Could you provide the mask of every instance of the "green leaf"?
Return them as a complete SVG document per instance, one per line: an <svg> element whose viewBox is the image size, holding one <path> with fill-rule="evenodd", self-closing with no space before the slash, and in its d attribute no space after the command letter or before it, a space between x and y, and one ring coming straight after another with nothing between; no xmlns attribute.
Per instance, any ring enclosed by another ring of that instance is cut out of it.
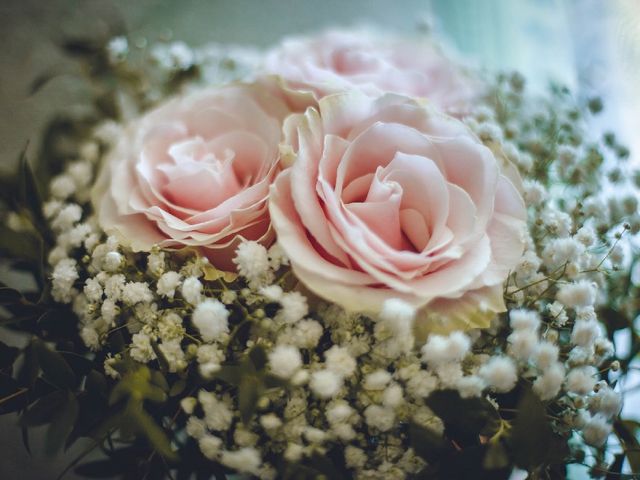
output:
<svg viewBox="0 0 640 480"><path fill-rule="evenodd" d="M410 444L416 453L430 464L434 464L441 460L445 455L453 450L453 448L450 443L446 442L442 435L438 434L432 430L413 423L409 425L408 431Z"/></svg>
<svg viewBox="0 0 640 480"><path fill-rule="evenodd" d="M27 389L21 386L16 380L9 376L4 374L0 374L0 415L14 412L24 408L27 404Z"/></svg>
<svg viewBox="0 0 640 480"><path fill-rule="evenodd" d="M4 369L13 365L14 362L20 353L20 351L18 348L9 346L2 342L0 342L0 370Z"/></svg>
<svg viewBox="0 0 640 480"><path fill-rule="evenodd" d="M31 388L35 383L40 370L38 356L34 348L33 343L31 343L23 350L23 356L22 365L17 375L17 379L20 384Z"/></svg>
<svg viewBox="0 0 640 480"><path fill-rule="evenodd" d="M43 233L48 231L48 226L42 210L42 200L37 182L33 172L28 162L26 152L27 148L26 146L21 155L19 163L19 192L21 205L27 209L30 214L34 227Z"/></svg>
<svg viewBox="0 0 640 480"><path fill-rule="evenodd" d="M108 384L105 375L95 370L91 370L87 375L85 386L85 391L94 396L106 398L108 391Z"/></svg>
<svg viewBox="0 0 640 480"><path fill-rule="evenodd" d="M63 351L59 351L60 354L70 367L77 377L83 377L90 373L94 366L93 362L87 358L72 352Z"/></svg>
<svg viewBox="0 0 640 480"><path fill-rule="evenodd" d="M618 420L613 423L614 430L621 444L634 474L640 473L640 444L638 441L637 434L640 429L640 423L628 420Z"/></svg>
<svg viewBox="0 0 640 480"><path fill-rule="evenodd" d="M160 426L157 425L152 417L144 411L142 404L130 401L124 413L124 421L130 421L135 430L142 434L146 437L157 452L164 457L173 460L177 459L177 454L171 449L169 440Z"/></svg>
<svg viewBox="0 0 640 480"><path fill-rule="evenodd" d="M509 464L509 459L505 448L502 442L500 440L489 443L483 462L483 467L488 470L493 470L506 468Z"/></svg>
<svg viewBox="0 0 640 480"><path fill-rule="evenodd" d="M172 385L169 391L169 396L171 397L175 397L183 393L187 385L187 383L185 379L179 379Z"/></svg>
<svg viewBox="0 0 640 480"><path fill-rule="evenodd" d="M64 389L71 388L76 384L77 380L75 375L69 365L60 353L49 349L41 340L36 340L32 343L38 356L40 366L43 373L43 378L57 387Z"/></svg>
<svg viewBox="0 0 640 480"><path fill-rule="evenodd" d="M513 427L509 438L513 457L516 465L524 469L533 469L543 464L550 453L549 449L552 439L552 431L547 419L545 406L536 394L528 388L519 401Z"/></svg>
<svg viewBox="0 0 640 480"><path fill-rule="evenodd" d="M479 440L478 435L493 436L499 427L500 417L494 406L484 398L461 398L457 391L449 390L440 390L432 393L425 401L435 414L442 419L445 424L445 434L450 437L459 441L463 440L476 444Z"/></svg>
<svg viewBox="0 0 640 480"><path fill-rule="evenodd" d="M45 439L45 452L51 454L58 452L66 442L66 440L72 431L78 416L78 403L75 397L71 392L67 392L65 401L58 412L53 419L47 431Z"/></svg>
<svg viewBox="0 0 640 480"><path fill-rule="evenodd" d="M249 353L250 359L256 371L260 371L264 369L268 361L267 355L265 350L263 346L259 345L253 347Z"/></svg>
<svg viewBox="0 0 640 480"><path fill-rule="evenodd" d="M140 366L137 370L131 371L126 373L114 388L111 393L109 401L112 405L125 398L131 398L139 402L146 400L160 403L165 401L167 397L163 389L151 383L151 372L149 368L145 366Z"/></svg>
<svg viewBox="0 0 640 480"><path fill-rule="evenodd" d="M242 367L238 365L227 365L222 367L219 371L215 373L215 378L219 379L230 385L235 386L239 386L244 374L244 371Z"/></svg>
<svg viewBox="0 0 640 480"><path fill-rule="evenodd" d="M4 306L14 304L19 302L23 300L22 294L18 291L14 289L9 287L4 286L0 288L0 306Z"/></svg>
<svg viewBox="0 0 640 480"><path fill-rule="evenodd" d="M67 393L62 391L55 391L42 397L26 410L20 418L20 424L24 426L34 426L43 425L51 422L56 414L58 413L59 409L63 407L67 399Z"/></svg>
<svg viewBox="0 0 640 480"><path fill-rule="evenodd" d="M241 419L244 424L248 424L256 410L258 400L262 392L262 384L259 379L252 375L246 375L241 379L238 391L238 401Z"/></svg>

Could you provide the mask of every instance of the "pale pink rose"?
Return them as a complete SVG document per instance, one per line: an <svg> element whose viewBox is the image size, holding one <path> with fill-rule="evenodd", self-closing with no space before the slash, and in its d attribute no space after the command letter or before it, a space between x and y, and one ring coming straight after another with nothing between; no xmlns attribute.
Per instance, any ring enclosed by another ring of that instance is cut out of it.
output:
<svg viewBox="0 0 640 480"><path fill-rule="evenodd" d="M101 227L137 251L146 251L155 245L162 247L199 247L217 267L231 269L234 250L242 238L268 243L273 239L267 203L270 185L280 169L279 152L283 119L292 111L272 78L252 85L240 84L205 90L171 100L129 124L107 157L92 196Z"/></svg>
<svg viewBox="0 0 640 480"><path fill-rule="evenodd" d="M419 308L418 330L428 331L487 326L487 313L503 310L502 284L523 253L526 210L520 194L512 181L502 172L498 160L463 123L409 98L388 94L376 100L356 91L324 97L319 102L318 110L309 107L305 114L292 115L285 123L285 139L298 154L292 167L280 173L272 188L270 206L272 220L279 243L290 259L294 273L309 290L352 311L377 313L386 299L399 298Z"/></svg>
<svg viewBox="0 0 640 480"><path fill-rule="evenodd" d="M378 32L331 30L316 36L288 38L267 54L264 67L267 72L279 75L285 79L292 88L312 91L318 99L332 93L357 89L374 96L387 92L426 98L434 105L451 113L462 113L466 111L471 101L480 94L480 85L457 64L444 55L438 46L424 38L386 36Z"/></svg>

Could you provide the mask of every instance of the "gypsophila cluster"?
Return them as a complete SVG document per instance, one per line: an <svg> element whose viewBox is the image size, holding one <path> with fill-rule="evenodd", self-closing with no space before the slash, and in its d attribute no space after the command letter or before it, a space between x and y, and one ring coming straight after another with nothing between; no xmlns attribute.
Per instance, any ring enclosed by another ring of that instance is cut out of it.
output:
<svg viewBox="0 0 640 480"><path fill-rule="evenodd" d="M306 465L336 450L349 474L358 479L412 478L428 465L414 448L409 432L416 427L442 437L446 423L428 404L434 392L451 392L464 401L483 401L500 414L514 406L502 405L510 392L529 388L552 414L550 424L554 432L567 438L576 433L587 446L602 447L621 408L621 398L608 372L619 367L612 361L613 346L601 321L603 306L630 316L638 309L628 290L632 288L630 255L640 226L636 182L640 175L621 161L614 168L606 158L625 155L620 145L588 141L581 115L564 91L556 90L547 102L531 101L524 93L521 77L500 77L488 98L464 119L507 168L522 177L520 188L530 215L525 250L503 289L507 311L494 317L490 328L480 331L453 331L416 337L414 319L423 312L399 299L388 300L376 316L350 312L311 296L298 283L280 247L245 241L238 246L233 260L238 275L219 272L197 251L176 252L155 247L149 252L135 252L98 228L87 198L99 154L118 136L118 125L102 124L79 150L82 154L51 180L44 213L56 241L48 256L52 298L70 306L79 319L78 330L83 344L101 358L103 373L117 382L126 362L159 369L181 382L179 434L194 441L203 457L228 469L266 479L277 478L280 465ZM177 41L154 49L153 56L160 67L175 73L201 68L216 81L224 82L237 66L226 64L233 55L213 47L198 52ZM126 39L117 37L108 46L110 62L120 64L130 51ZM254 58L245 51L242 69L251 66ZM490 440L496 443L507 429L500 429Z"/></svg>

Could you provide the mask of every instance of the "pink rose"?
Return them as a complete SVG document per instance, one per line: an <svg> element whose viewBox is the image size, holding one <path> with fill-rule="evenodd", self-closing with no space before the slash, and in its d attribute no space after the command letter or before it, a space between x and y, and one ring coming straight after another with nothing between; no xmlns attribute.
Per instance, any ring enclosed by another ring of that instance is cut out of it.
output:
<svg viewBox="0 0 640 480"><path fill-rule="evenodd" d="M358 89L374 96L389 92L410 96L425 97L433 104L452 113L466 110L471 100L479 94L479 85L457 65L443 55L437 46L425 39L413 38L389 38L379 34L374 35L364 32L328 31L317 36L285 39L281 45L268 53L265 62L265 71L282 76L292 88L311 91L319 98L331 93Z"/></svg>
<svg viewBox="0 0 640 480"><path fill-rule="evenodd" d="M270 209L278 241L290 260L295 274L310 291L351 311L376 312L388 298L400 298L419 308L418 330L428 331L487 326L487 313L503 310L502 284L523 253L526 210L521 196L511 180L503 173L496 158L463 123L411 99L389 94L375 100L355 91L325 97L319 101L319 110L309 108L305 114L292 115L285 123L285 138L298 153L292 168L281 173L272 187Z"/></svg>
<svg viewBox="0 0 640 480"><path fill-rule="evenodd" d="M199 247L220 268L233 269L231 258L241 238L270 243L273 237L268 211L267 200L270 185L280 169L279 152L283 119L290 113L290 109L272 80L265 80L259 84L230 86L202 91L172 100L147 113L127 126L119 140L107 157L93 194L94 203L101 227L135 249L147 251L154 245L179 248L184 246Z"/></svg>

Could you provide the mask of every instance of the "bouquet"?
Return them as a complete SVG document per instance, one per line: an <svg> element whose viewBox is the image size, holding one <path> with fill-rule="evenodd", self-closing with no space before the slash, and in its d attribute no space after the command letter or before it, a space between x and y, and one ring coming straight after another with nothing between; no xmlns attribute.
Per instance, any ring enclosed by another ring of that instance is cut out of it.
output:
<svg viewBox="0 0 640 480"><path fill-rule="evenodd" d="M383 36L379 32L331 30L314 36L287 39L265 52L221 44L192 49L179 42L130 47L123 36L99 44L73 39L63 46L83 64L96 98L92 109L56 118L45 133L38 158L22 159L15 177L3 179L1 252L14 269L28 274L26 288L0 287L3 326L29 336L23 348L0 343L0 413L16 413L28 449L30 428L47 424L45 448L51 454L80 441L87 449L66 469L88 477L199 479L232 477L271 479L507 479L516 471L531 479L564 479L582 464L594 478L630 478L640 472L639 423L621 417L621 384L640 346L632 325L638 314L638 195L640 172L626 162L630 152L610 132L600 139L589 130L589 119L604 107L599 99L576 99L564 86L552 84L546 94L530 94L521 74L484 74L456 60L431 36ZM631 328L629 349L617 356L612 342L615 332Z"/></svg>

